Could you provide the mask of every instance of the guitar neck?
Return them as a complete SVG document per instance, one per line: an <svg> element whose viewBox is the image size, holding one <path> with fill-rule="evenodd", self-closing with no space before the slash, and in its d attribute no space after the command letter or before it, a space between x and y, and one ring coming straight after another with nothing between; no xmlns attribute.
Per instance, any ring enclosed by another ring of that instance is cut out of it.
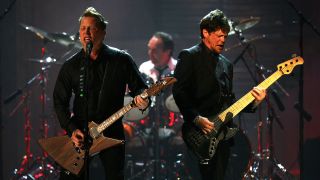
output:
<svg viewBox="0 0 320 180"><path fill-rule="evenodd" d="M225 121L227 113L229 112L232 113L233 117L237 115L239 113L248 105L254 100L254 96L250 93L252 92L249 92L241 98L236 102L228 108L225 110L218 116L221 121ZM266 89L270 86L282 76L284 74L280 71L276 71L270 76L262 82L256 87L259 87L265 89Z"/></svg>
<svg viewBox="0 0 320 180"><path fill-rule="evenodd" d="M133 102L130 103L126 105L115 113L105 120L100 124L93 128L91 128L90 133L93 138L97 137L100 134L108 127L128 112L134 107ZM164 79L154 84L143 92L140 95L141 98L145 99L151 96L153 96L157 94L163 89L168 86L176 82L176 79L172 77L165 77Z"/></svg>
<svg viewBox="0 0 320 180"><path fill-rule="evenodd" d="M126 105L111 116L108 118L103 122L97 126L97 130L99 134L102 132L108 127L116 121L125 114L130 111L133 107L132 103L130 103Z"/></svg>

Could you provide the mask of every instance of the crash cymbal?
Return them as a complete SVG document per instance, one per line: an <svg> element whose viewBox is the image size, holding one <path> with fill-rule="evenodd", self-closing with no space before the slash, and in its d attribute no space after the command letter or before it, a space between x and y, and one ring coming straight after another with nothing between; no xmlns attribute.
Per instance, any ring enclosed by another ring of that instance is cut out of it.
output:
<svg viewBox="0 0 320 180"><path fill-rule="evenodd" d="M241 32L252 27L257 24L260 20L260 17L251 17L249 18L241 18L237 20L229 20L229 24L231 28L229 33L228 34L228 35L232 35L236 33L237 32Z"/></svg>
<svg viewBox="0 0 320 180"><path fill-rule="evenodd" d="M78 39L78 37L69 35L66 33L65 32L61 33L53 33L47 32L38 28L20 23L21 26L25 29L34 33L40 38L43 40L45 40L57 43L68 47L73 46L80 49L82 47L80 42Z"/></svg>
<svg viewBox="0 0 320 180"><path fill-rule="evenodd" d="M252 42L258 40L265 38L267 36L264 34L262 35L256 36L252 38L248 39L244 39L243 41L233 45L233 46L226 48L223 50L226 52L232 49L242 46L243 44L247 44Z"/></svg>
<svg viewBox="0 0 320 180"><path fill-rule="evenodd" d="M79 40L74 38L76 37L75 36L71 36L64 32L62 33L50 33L50 35L54 41L52 42L56 42L63 45L68 46L74 45L75 47L80 49L81 47L82 49L82 46Z"/></svg>

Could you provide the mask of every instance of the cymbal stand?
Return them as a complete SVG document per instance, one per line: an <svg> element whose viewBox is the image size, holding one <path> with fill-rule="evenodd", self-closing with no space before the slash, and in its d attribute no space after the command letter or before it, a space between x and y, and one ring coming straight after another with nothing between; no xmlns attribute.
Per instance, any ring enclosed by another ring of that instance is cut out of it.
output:
<svg viewBox="0 0 320 180"><path fill-rule="evenodd" d="M20 176L30 169L31 162L33 161L33 155L31 152L30 144L31 138L30 133L31 129L30 118L31 112L30 114L29 101L30 92L28 91L23 95L21 96L20 100L15 107L11 112L9 116L13 116L18 109L19 107L23 105L23 113L25 121L24 126L24 134L25 150L25 154L21 163L20 162L20 167L15 169L14 172L15 176L19 177Z"/></svg>
<svg viewBox="0 0 320 180"><path fill-rule="evenodd" d="M246 179L257 179L262 180L260 179L266 180L280 178L280 179L289 180L294 177L284 168L284 166L279 163L274 156L273 135L273 121L276 120L282 130L284 127L279 119L270 101L269 94L265 99L267 107L267 117L265 122L266 126L265 125L266 131L266 138L265 149L262 149L262 139L263 134L262 130L263 128L262 113L261 108L259 108L259 114L260 120L258 123L258 144L257 153L253 155L253 160L250 165L249 170L244 177ZM274 94L275 90L270 87L271 91L276 102L280 110L283 111L284 107L279 98L276 98L276 94ZM261 68L258 68L259 77L264 80L267 77L263 73ZM257 67L263 67L256 60Z"/></svg>
<svg viewBox="0 0 320 180"><path fill-rule="evenodd" d="M47 96L46 91L48 76L48 71L51 67L50 62L48 62L44 61L43 65L41 68L39 75L39 84L41 89L40 96L41 110L40 119L41 125L40 130L42 139L43 138L47 138L48 136L49 127L48 122L48 117L46 113L47 101ZM35 179L45 179L57 177L58 173L57 167L53 164L54 162L48 158L48 154L44 151L42 151L42 155L37 157L35 162L34 163L35 168L36 166L37 171L33 173L33 177L38 177ZM42 56L43 59L45 56L46 50L44 46L41 50Z"/></svg>
<svg viewBox="0 0 320 180"><path fill-rule="evenodd" d="M260 179L266 180L277 179L290 180L294 177L287 171L283 165L278 162L274 155L273 132L273 121L275 120L278 122L280 122L275 112L275 111L271 104L268 96L266 97L267 109L267 117L265 122L266 126L266 142L264 150L261 148L262 140L262 131L263 123L264 122L260 121L258 127L258 149L256 154L254 154L253 160L249 168L249 171L245 174L244 179L253 179L262 180ZM283 129L283 125L280 123L279 126Z"/></svg>

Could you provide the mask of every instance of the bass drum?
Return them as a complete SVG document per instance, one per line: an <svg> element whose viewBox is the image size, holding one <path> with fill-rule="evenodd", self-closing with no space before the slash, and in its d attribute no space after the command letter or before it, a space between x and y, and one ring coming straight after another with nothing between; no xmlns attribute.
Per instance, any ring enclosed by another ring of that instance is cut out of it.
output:
<svg viewBox="0 0 320 180"><path fill-rule="evenodd" d="M146 144L146 140L143 136L143 134L139 128L138 128L136 123L134 122L123 122L123 124L125 135L125 140L126 138L125 145L125 173L124 171L125 177L126 177L133 179L137 179L133 177L140 177L139 174L141 174L146 167L148 157L148 150Z"/></svg>
<svg viewBox="0 0 320 180"><path fill-rule="evenodd" d="M227 180L242 179L242 178L246 172L247 172L250 165L250 161L252 157L251 150L251 146L249 140L245 134L242 130L239 130L235 136L234 137L234 145L232 146L230 150L230 154L228 166L227 168L225 180Z"/></svg>

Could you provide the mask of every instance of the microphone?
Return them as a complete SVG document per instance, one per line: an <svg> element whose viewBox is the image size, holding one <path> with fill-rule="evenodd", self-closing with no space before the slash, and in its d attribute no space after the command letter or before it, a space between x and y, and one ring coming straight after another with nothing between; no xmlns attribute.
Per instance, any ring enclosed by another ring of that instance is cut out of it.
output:
<svg viewBox="0 0 320 180"><path fill-rule="evenodd" d="M86 47L86 57L90 57L91 52L93 47L93 45L92 41L88 41L90 42L87 42Z"/></svg>

